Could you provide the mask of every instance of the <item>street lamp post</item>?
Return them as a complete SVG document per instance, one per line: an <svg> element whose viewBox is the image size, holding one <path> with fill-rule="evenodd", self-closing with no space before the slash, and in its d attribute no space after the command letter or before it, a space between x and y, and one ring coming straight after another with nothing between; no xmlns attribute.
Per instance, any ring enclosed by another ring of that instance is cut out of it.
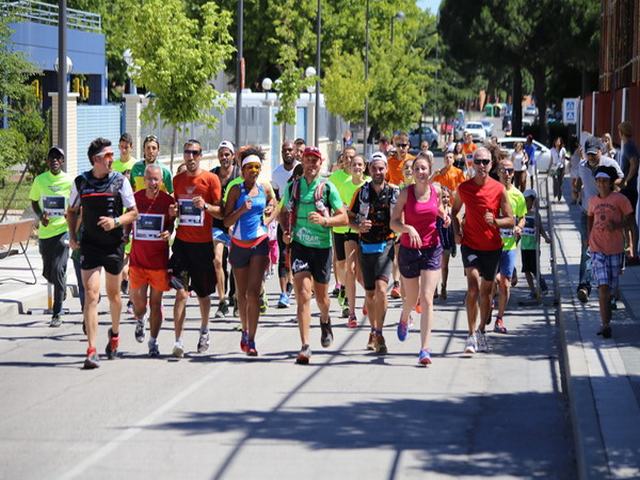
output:
<svg viewBox="0 0 640 480"><path fill-rule="evenodd" d="M315 90L315 109L314 138L314 144L317 148L319 145L319 125L320 117L319 113L320 107L320 86L321 64L321 0L317 0L317 7L316 30L316 72L317 74Z"/></svg>
<svg viewBox="0 0 640 480"><path fill-rule="evenodd" d="M58 61L59 65L58 74L58 144L67 156L66 134L67 128L67 48L66 25L67 23L66 0L59 0L58 25Z"/></svg>
<svg viewBox="0 0 640 480"><path fill-rule="evenodd" d="M368 80L369 60L369 0L366 0L365 21L365 51L364 74L365 86ZM368 153L368 138L367 134L368 126L368 91L365 91L364 118L363 150L364 157L367 157Z"/></svg>
<svg viewBox="0 0 640 480"><path fill-rule="evenodd" d="M242 90L244 87L244 70L243 47L243 0L239 0L237 10L237 20L238 24L237 29L237 54L236 77L236 101L235 138L236 148L239 148L240 144L240 124L242 104Z"/></svg>
<svg viewBox="0 0 640 480"><path fill-rule="evenodd" d="M393 46L394 42L394 26L395 20L402 21L405 19L405 15L403 11L399 11L392 17L391 22L391 43Z"/></svg>
<svg viewBox="0 0 640 480"><path fill-rule="evenodd" d="M129 86L130 94L137 94L137 88L133 79L131 76L135 68L132 54L131 49L126 49L123 53L123 58L127 66L127 74L129 78Z"/></svg>
<svg viewBox="0 0 640 480"><path fill-rule="evenodd" d="M265 93L265 101L268 101L268 94L271 89L273 85L273 84L272 80L268 77L267 77L263 79L261 84L262 88Z"/></svg>

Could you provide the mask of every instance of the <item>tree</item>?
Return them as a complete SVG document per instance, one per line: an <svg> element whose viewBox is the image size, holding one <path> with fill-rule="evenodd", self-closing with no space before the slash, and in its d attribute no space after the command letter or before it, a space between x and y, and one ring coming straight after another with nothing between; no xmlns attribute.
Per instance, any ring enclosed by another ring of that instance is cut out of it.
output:
<svg viewBox="0 0 640 480"><path fill-rule="evenodd" d="M152 93L148 103L142 114L146 121L156 122L157 116L176 129L189 122L202 122L212 127L217 123L211 109L222 111L226 104L226 96L216 91L210 82L224 66L224 62L233 52L232 40L228 30L231 20L230 12L222 11L214 2L208 2L201 7L202 22L187 17L184 0L146 0L135 12L134 23L139 26L130 32L129 41L136 68L132 78ZM170 163L173 164L173 147Z"/></svg>
<svg viewBox="0 0 640 480"><path fill-rule="evenodd" d="M335 51L335 57L341 61L334 61L325 71L325 77L322 85L327 108L331 112L350 122L358 122L362 120L364 113L364 104L365 98L371 90L372 80L364 81L364 61L360 53L348 53L340 55L339 51Z"/></svg>

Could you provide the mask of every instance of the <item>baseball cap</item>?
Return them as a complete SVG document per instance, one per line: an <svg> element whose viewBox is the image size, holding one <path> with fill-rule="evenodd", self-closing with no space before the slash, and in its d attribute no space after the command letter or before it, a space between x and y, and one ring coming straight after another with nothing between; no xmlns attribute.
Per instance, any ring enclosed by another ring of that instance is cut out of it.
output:
<svg viewBox="0 0 640 480"><path fill-rule="evenodd" d="M602 151L602 150L601 144L598 138L591 136L585 143L585 154L594 154L594 155L598 153L598 151Z"/></svg>
<svg viewBox="0 0 640 480"><path fill-rule="evenodd" d="M372 163L377 161L381 161L385 163L386 166L387 162L387 157L382 152L378 151L372 154L370 158L369 163Z"/></svg>
<svg viewBox="0 0 640 480"><path fill-rule="evenodd" d="M57 146L52 146L49 150L47 154L47 159L60 157L60 156L64 158L65 156L63 149Z"/></svg>
<svg viewBox="0 0 640 480"><path fill-rule="evenodd" d="M233 145L230 141L224 140L218 145L218 149L216 150L220 150L222 148L226 148L230 150L233 155L235 153L235 149Z"/></svg>
<svg viewBox="0 0 640 480"><path fill-rule="evenodd" d="M606 172L602 171L598 172L597 172L595 176L596 179L601 178L611 179L610 175Z"/></svg>
<svg viewBox="0 0 640 480"><path fill-rule="evenodd" d="M313 156L320 159L322 158L320 150L316 147L312 146L308 146L304 149L302 157L303 156Z"/></svg>
<svg viewBox="0 0 640 480"><path fill-rule="evenodd" d="M527 198L537 198L537 192L533 189L526 189L523 193L524 197Z"/></svg>

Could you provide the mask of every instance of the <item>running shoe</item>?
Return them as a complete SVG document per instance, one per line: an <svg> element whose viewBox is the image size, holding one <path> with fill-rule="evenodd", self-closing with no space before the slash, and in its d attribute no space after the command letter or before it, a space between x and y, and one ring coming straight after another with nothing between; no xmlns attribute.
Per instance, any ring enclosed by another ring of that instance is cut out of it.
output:
<svg viewBox="0 0 640 480"><path fill-rule="evenodd" d="M214 315L214 318L222 318L226 317L229 313L229 306L226 300L223 300L219 302L218 308Z"/></svg>
<svg viewBox="0 0 640 480"><path fill-rule="evenodd" d="M173 348L172 353L173 356L177 358L182 358L184 355L184 347L182 342L180 341L176 341Z"/></svg>
<svg viewBox="0 0 640 480"><path fill-rule="evenodd" d="M400 341L403 342L406 340L408 334L409 328L408 322L407 321L403 321L402 317L398 323L397 330L397 336Z"/></svg>
<svg viewBox="0 0 640 480"><path fill-rule="evenodd" d="M254 357L258 356L258 354L255 343L254 341L249 341L248 343L247 350L246 352L247 356Z"/></svg>
<svg viewBox="0 0 640 480"><path fill-rule="evenodd" d="M202 353L206 352L209 348L210 344L210 339L209 332L203 332L201 331L199 339L197 346L197 349L198 353Z"/></svg>
<svg viewBox="0 0 640 480"><path fill-rule="evenodd" d="M350 309L348 305L345 305L342 310L342 318L349 318L350 314Z"/></svg>
<svg viewBox="0 0 640 480"><path fill-rule="evenodd" d="M134 308L133 304L131 300L128 300L127 305L127 314L132 315L134 314Z"/></svg>
<svg viewBox="0 0 640 480"><path fill-rule="evenodd" d="M339 295L341 288L340 284L336 283L331 293L331 296L336 297Z"/></svg>
<svg viewBox="0 0 640 480"><path fill-rule="evenodd" d="M376 353L384 355L388 353L388 351L385 340L382 334L376 334L375 336L374 345L374 349Z"/></svg>
<svg viewBox="0 0 640 480"><path fill-rule="evenodd" d="M496 320L494 328L494 332L497 333L503 334L507 334L507 330L501 317L497 317Z"/></svg>
<svg viewBox="0 0 640 480"><path fill-rule="evenodd" d="M148 356L151 358L158 358L160 355L159 349L158 345L156 341L149 340L148 345Z"/></svg>
<svg viewBox="0 0 640 480"><path fill-rule="evenodd" d="M479 330L476 332L477 344L477 351L480 352L485 353L489 352L490 348L488 340L484 332L483 332Z"/></svg>
<svg viewBox="0 0 640 480"><path fill-rule="evenodd" d="M119 335L114 335L111 328L109 328L108 333L108 337L109 339L105 351L108 359L113 359L116 357L119 344Z"/></svg>
<svg viewBox="0 0 640 480"><path fill-rule="evenodd" d="M354 314L350 314L349 317L347 324L347 327L351 329L353 329L357 328L358 324L357 318Z"/></svg>
<svg viewBox="0 0 640 480"><path fill-rule="evenodd" d="M57 328L61 326L62 324L62 320L60 314L53 314L51 318L49 325L49 327L53 328Z"/></svg>
<svg viewBox="0 0 640 480"><path fill-rule="evenodd" d="M471 354L475 354L478 349L478 344L475 335L470 335L467 339L465 345L464 353Z"/></svg>
<svg viewBox="0 0 640 480"><path fill-rule="evenodd" d="M581 303L587 303L589 298L589 292L586 286L580 286L577 291L577 296Z"/></svg>
<svg viewBox="0 0 640 480"><path fill-rule="evenodd" d="M296 358L296 364L308 365L309 361L312 353L310 347L311 346L304 344L306 345L302 345L302 347Z"/></svg>
<svg viewBox="0 0 640 480"><path fill-rule="evenodd" d="M248 352L249 340L248 333L249 332L243 331L241 335L240 348L242 352L246 353Z"/></svg>
<svg viewBox="0 0 640 480"><path fill-rule="evenodd" d="M421 349L419 355L418 363L421 365L426 366L432 364L431 355L430 351L426 349Z"/></svg>
<svg viewBox="0 0 640 480"><path fill-rule="evenodd" d="M328 348L332 343L334 338L333 336L330 317L325 323L321 322L320 324L321 328L321 344L323 348Z"/></svg>
<svg viewBox="0 0 640 480"><path fill-rule="evenodd" d="M371 331L369 335L368 343L367 344L366 349L369 350L375 350L375 341L376 335L374 331Z"/></svg>
<svg viewBox="0 0 640 480"><path fill-rule="evenodd" d="M99 356L95 348L89 348L87 351L87 356L84 362L83 369L95 369L100 367L100 361Z"/></svg>
<svg viewBox="0 0 640 480"><path fill-rule="evenodd" d="M135 338L138 343L142 343L144 340L145 336L145 332L144 330L145 326L144 319L136 319L135 334Z"/></svg>
<svg viewBox="0 0 640 480"><path fill-rule="evenodd" d="M395 299L399 299L401 296L400 290L400 286L399 282L395 281L393 285L392 289L390 293L390 296Z"/></svg>
<svg viewBox="0 0 640 480"><path fill-rule="evenodd" d="M289 296L286 292L282 292L279 297L277 308L281 309L288 308L290 305L290 301Z"/></svg>
<svg viewBox="0 0 640 480"><path fill-rule="evenodd" d="M346 291L345 286L341 286L340 289L338 296L338 301L340 306L344 307L345 306L347 302L346 295Z"/></svg>
<svg viewBox="0 0 640 480"><path fill-rule="evenodd" d="M259 305L260 313L266 313L268 306L268 302L265 291L263 292L261 296L259 301Z"/></svg>

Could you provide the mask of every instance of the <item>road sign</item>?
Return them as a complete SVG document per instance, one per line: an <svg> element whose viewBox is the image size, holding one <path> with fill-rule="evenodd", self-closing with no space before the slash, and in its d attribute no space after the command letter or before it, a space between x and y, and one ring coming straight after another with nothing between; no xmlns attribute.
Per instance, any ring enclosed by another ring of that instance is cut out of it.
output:
<svg viewBox="0 0 640 480"><path fill-rule="evenodd" d="M580 103L579 98L563 98L563 124L576 124L578 116L578 111Z"/></svg>

